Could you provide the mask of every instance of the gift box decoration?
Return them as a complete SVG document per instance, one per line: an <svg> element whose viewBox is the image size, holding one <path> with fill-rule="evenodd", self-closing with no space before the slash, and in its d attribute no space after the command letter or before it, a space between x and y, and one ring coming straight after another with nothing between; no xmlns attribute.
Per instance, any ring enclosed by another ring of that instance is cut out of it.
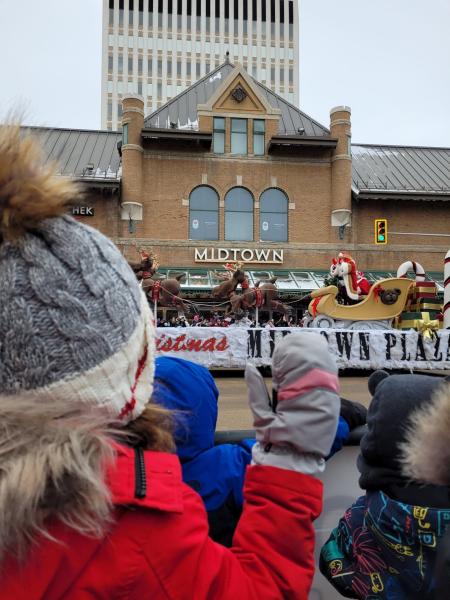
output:
<svg viewBox="0 0 450 600"><path fill-rule="evenodd" d="M396 328L403 330L414 330L420 332L424 338L429 339L436 337L436 333L442 326L442 321L436 318L432 318L429 312L405 312L400 315L396 324Z"/></svg>

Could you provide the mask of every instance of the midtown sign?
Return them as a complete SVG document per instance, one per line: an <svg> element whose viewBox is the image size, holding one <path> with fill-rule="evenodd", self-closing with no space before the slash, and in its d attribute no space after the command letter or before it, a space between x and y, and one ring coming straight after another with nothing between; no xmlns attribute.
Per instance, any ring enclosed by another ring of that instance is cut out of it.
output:
<svg viewBox="0 0 450 600"><path fill-rule="evenodd" d="M282 264L284 259L283 250L258 248L253 249L247 248L194 248L194 261L197 262L207 263L216 262L220 263L228 261L248 263L271 264L269 263Z"/></svg>

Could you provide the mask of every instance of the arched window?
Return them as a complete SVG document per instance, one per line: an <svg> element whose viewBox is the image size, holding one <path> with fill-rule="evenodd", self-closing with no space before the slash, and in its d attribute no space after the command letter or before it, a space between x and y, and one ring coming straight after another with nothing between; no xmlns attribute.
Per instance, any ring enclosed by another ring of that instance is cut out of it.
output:
<svg viewBox="0 0 450 600"><path fill-rule="evenodd" d="M225 197L225 240L242 241L253 241L253 208L254 206L253 197L249 191L242 187L234 187L228 191Z"/></svg>
<svg viewBox="0 0 450 600"><path fill-rule="evenodd" d="M284 242L288 241L288 196L282 191L275 188L269 188L263 192L260 198L260 237L261 241L277 241Z"/></svg>
<svg viewBox="0 0 450 600"><path fill-rule="evenodd" d="M218 223L219 219L218 215L219 199L217 192L212 188L205 185L201 185L192 190L189 201L189 238L196 240L218 240L218 234L219 230Z"/></svg>

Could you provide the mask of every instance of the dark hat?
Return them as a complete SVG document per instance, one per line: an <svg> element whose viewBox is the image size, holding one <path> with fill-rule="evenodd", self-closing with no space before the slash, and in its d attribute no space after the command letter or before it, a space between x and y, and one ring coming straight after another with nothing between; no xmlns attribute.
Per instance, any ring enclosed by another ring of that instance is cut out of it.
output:
<svg viewBox="0 0 450 600"><path fill-rule="evenodd" d="M382 489L391 484L407 483L408 479L402 475L400 461L401 445L405 441L411 417L415 411L430 403L433 395L442 384L442 378L433 376L412 374L390 375L384 371L377 371L371 375L368 382L369 390L373 395L367 417L367 431L361 441L360 447L361 453L358 458L358 467L361 473L359 484L364 489Z"/></svg>

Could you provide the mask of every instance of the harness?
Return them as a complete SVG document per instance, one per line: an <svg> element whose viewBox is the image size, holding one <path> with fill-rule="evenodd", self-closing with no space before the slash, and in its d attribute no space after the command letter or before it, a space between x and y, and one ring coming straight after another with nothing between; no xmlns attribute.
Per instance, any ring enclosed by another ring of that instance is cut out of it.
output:
<svg viewBox="0 0 450 600"><path fill-rule="evenodd" d="M259 287L251 288L251 292L253 292L255 296L255 303L254 305L249 302L246 297L249 293L244 293L242 298L242 302L245 308L250 308L254 306L258 308L261 308L263 304L264 297L263 292Z"/></svg>

